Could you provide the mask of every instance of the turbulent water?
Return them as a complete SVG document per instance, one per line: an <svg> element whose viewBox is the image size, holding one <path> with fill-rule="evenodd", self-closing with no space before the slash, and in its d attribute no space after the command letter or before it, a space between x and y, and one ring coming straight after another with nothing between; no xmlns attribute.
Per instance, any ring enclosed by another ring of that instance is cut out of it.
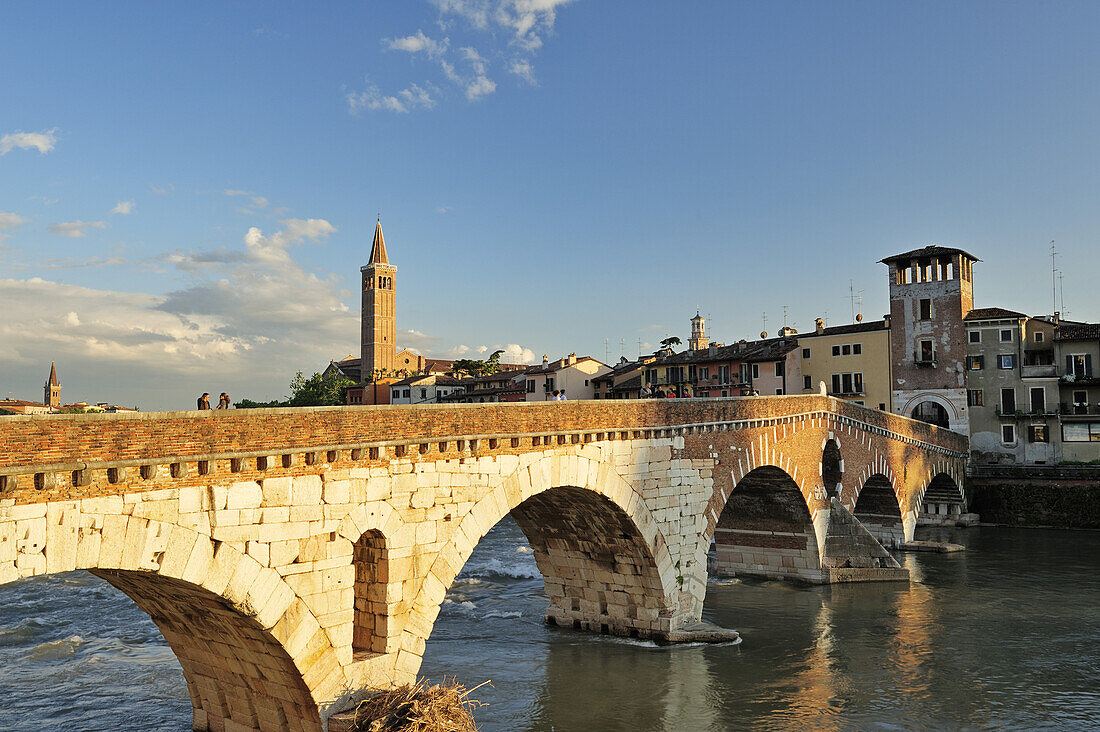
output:
<svg viewBox="0 0 1100 732"><path fill-rule="evenodd" d="M1100 533L990 528L944 531L938 536L968 545L968 551L951 555L914 554L901 556L915 582L806 588L766 580L711 583L706 600L704 619L742 631L741 645L660 647L644 642L599 636L544 626L542 583L525 539L514 523L506 519L484 539L449 593L428 645L422 673L434 680L453 676L469 687L490 680L474 694L485 704L476 713L482 730L819 730L1096 729L1100 716ZM190 706L180 668L149 619L119 592L88 574L76 573L0 586L0 730L189 730Z"/></svg>

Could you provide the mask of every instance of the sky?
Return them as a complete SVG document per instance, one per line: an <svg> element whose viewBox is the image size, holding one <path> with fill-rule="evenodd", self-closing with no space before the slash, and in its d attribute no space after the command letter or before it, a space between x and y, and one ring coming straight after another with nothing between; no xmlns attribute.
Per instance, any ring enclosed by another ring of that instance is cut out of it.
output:
<svg viewBox="0 0 1100 732"><path fill-rule="evenodd" d="M359 351L359 267L366 262L379 213L397 278L399 344L436 357L473 357L502 347L513 362L570 354L633 358L671 334L686 340L697 308L707 318L710 338L728 343L787 325L808 331L818 316L835 325L852 321L852 291L867 320L888 312L885 256L934 243L976 254L975 303L1046 315L1052 308L1050 243L1055 240L1066 314L1073 319L1098 321L1100 193L1100 4L1065 2L659 2L650 0L383 0L375 2L92 3L8 1L0 24L0 291L0 396L39 400L51 361L56 361L65 401L104 401L151 410L188 408L202 391L260 400L285 396L292 378Z"/></svg>

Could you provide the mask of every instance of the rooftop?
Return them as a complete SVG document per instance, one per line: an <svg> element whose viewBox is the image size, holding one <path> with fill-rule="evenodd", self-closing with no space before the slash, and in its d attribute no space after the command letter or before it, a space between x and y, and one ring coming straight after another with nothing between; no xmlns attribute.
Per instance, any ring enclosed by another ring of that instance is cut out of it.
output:
<svg viewBox="0 0 1100 732"><path fill-rule="evenodd" d="M820 333L813 331L798 334L798 339L826 336L870 332L878 331L888 329L884 319L879 319L870 322L849 324L836 326L827 327Z"/></svg>
<svg viewBox="0 0 1100 732"><path fill-rule="evenodd" d="M1100 340L1100 323L1094 323L1092 324L1060 325L1055 332L1055 339L1061 341L1094 340Z"/></svg>
<svg viewBox="0 0 1100 732"><path fill-rule="evenodd" d="M987 308L977 308L970 311L964 318L964 320L991 320L1028 318L1026 314L1002 308L993 307Z"/></svg>
<svg viewBox="0 0 1100 732"><path fill-rule="evenodd" d="M888 264L895 261L919 259L946 258L959 254L964 256L972 261L982 261L964 250L950 247L944 247L936 245L930 245L922 248L887 257L880 261L881 263Z"/></svg>

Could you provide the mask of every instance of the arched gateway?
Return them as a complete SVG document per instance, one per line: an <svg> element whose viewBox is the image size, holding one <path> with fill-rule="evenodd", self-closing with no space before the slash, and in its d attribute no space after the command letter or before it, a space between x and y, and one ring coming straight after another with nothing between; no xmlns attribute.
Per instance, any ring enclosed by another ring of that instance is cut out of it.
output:
<svg viewBox="0 0 1100 732"><path fill-rule="evenodd" d="M759 568L824 582L889 579L905 576L852 514L862 477L881 472L893 476L907 533L924 501L941 497L942 475L960 475L967 451L965 437L817 395L747 399L299 409L124 415L71 415L5 418L0 427L0 581L87 568L122 590L152 617L179 658L190 690L196 729L319 730L330 714L350 707L367 690L413 679L447 588L485 532L510 513L527 535L544 578L549 621L596 632L678 639L701 617L711 539L723 549L730 572ZM838 445L840 474L824 464L829 440ZM730 547L751 547L752 559L732 559Z"/></svg>

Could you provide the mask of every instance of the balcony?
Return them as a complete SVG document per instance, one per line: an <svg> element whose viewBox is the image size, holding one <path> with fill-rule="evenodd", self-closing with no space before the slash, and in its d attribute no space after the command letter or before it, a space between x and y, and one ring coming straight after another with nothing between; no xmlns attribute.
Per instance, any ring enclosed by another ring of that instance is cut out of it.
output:
<svg viewBox="0 0 1100 732"><path fill-rule="evenodd" d="M1092 385L1100 383L1100 378L1095 377L1091 369L1086 370L1079 370L1062 375L1060 382L1064 384L1084 385Z"/></svg>
<svg viewBox="0 0 1100 732"><path fill-rule="evenodd" d="M995 407L995 412L998 417L1009 418L1013 418L1019 420L1026 420L1043 419L1056 417L1061 413L1061 409L1047 408L1043 410L1016 410L1015 412L1003 413L999 405Z"/></svg>
<svg viewBox="0 0 1100 732"><path fill-rule="evenodd" d="M937 354L934 350L930 355L927 353L922 353L919 351L914 351L913 356L915 366L920 367L937 368L938 363L937 358Z"/></svg>
<svg viewBox="0 0 1100 732"><path fill-rule="evenodd" d="M1049 365L1023 365L1021 374L1022 378L1052 378L1058 376L1056 365L1051 364Z"/></svg>
<svg viewBox="0 0 1100 732"><path fill-rule="evenodd" d="M1092 405L1086 402L1077 402L1073 403L1061 403L1059 406L1059 413L1065 418L1084 417L1100 415L1100 403Z"/></svg>

